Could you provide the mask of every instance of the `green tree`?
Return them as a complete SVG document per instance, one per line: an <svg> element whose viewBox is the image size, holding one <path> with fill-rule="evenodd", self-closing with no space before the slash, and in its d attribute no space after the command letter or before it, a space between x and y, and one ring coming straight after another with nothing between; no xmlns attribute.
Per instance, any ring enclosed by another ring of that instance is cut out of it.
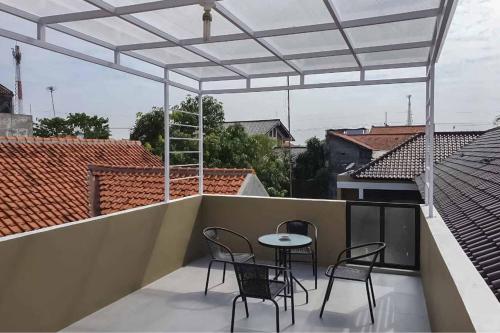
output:
<svg viewBox="0 0 500 333"><path fill-rule="evenodd" d="M325 142L313 137L306 141L306 151L298 155L293 166L294 188L295 188L294 195L301 197L324 198L328 198L328 171L326 165L326 147Z"/></svg>
<svg viewBox="0 0 500 333"><path fill-rule="evenodd" d="M34 127L33 131L35 136L46 137L80 136L82 136L86 139L108 139L110 135L109 122L108 118L106 118L95 116L90 116L84 113L70 114L65 118L58 117L50 118L43 118L33 125Z"/></svg>
<svg viewBox="0 0 500 333"><path fill-rule="evenodd" d="M136 121L129 137L133 140L138 140L155 154L163 158L164 146L164 115L162 107L153 107L150 112L137 114ZM202 101L203 105L203 124L204 135L220 132L223 128L224 117L223 104L211 96L204 96ZM172 122L192 126L198 126L198 98L189 95L186 99L179 104L172 107L170 115ZM170 138L195 138L198 136L196 127L184 127L172 125L170 128ZM172 140L170 145L171 151L198 151L198 142L189 140ZM197 157L192 154L173 154L171 162L175 164L196 163Z"/></svg>

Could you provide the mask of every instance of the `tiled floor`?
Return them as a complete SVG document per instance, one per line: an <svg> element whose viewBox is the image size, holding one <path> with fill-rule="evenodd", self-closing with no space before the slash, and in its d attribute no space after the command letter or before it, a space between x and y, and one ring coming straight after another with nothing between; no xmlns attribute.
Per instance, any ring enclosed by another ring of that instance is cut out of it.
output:
<svg viewBox="0 0 500 333"><path fill-rule="evenodd" d="M207 296L203 293L207 264L207 260L199 260L170 274L69 326L63 331L175 331L192 332L215 331L230 331L231 301L237 294L237 284L232 270L227 275L225 284L220 284L223 270L213 270L211 287ZM318 317L327 283L326 277L322 276L318 282L318 289L314 290L314 284L310 267L294 264L294 273L310 291L309 304L305 304L305 296L302 291L296 292L295 325L291 325L291 317L290 310L284 312L283 301L278 301L281 307L280 316L281 332L321 332L344 331L350 332L371 331L430 331L420 278L413 276L373 273L373 281L377 304L374 311L375 325L370 324L370 319L364 283L345 281L336 281L330 300L327 304L322 320ZM249 300L250 318L245 317L243 303L237 303L235 331L273 331L275 327L275 313L273 303L256 300Z"/></svg>

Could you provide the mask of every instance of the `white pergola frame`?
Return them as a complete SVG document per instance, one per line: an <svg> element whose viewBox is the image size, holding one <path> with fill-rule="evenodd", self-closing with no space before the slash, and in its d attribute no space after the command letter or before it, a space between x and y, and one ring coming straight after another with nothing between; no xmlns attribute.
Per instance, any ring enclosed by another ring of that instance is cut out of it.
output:
<svg viewBox="0 0 500 333"><path fill-rule="evenodd" d="M425 201L429 208L429 216L433 216L434 87L436 65L458 0L440 0L439 8L422 10L351 20L342 21L332 0L322 0L333 22L266 30L254 31L238 17L224 6L220 0L213 0L214 4L213 10L242 32L210 37L209 42L200 38L178 39L167 32L159 29L133 15L139 13L202 4L203 0L163 0L118 7L113 6L102 0L83 0L98 9L48 16L38 16L0 2L0 11L21 18L37 25L37 33L36 38L0 27L0 36L141 77L164 84L165 136L165 200L169 202L170 182L181 179L170 179L170 154L181 153L198 154L198 164L189 166L198 166L199 174L190 178L198 178L199 194L203 194L203 118L202 99L204 95L255 92L280 91L336 87L378 85L408 83L426 83ZM436 17L432 40L357 48L353 44L345 30L350 28L420 19ZM163 40L161 41L121 45L115 45L67 27L62 24L69 22L82 21L109 17L116 17ZM282 54L264 38L332 30L337 30L345 43L346 49L295 54ZM172 124L169 118L169 86L171 86L196 94L199 100L198 126L178 124ZM200 44L225 42L251 39L272 55L267 56L222 60L196 47ZM363 65L359 58L360 54L400 50L424 48L430 48L428 59L424 61L370 66ZM114 62L108 61L51 43L46 40L46 29L51 29L86 42L99 46L113 52ZM204 61L167 64L140 54L135 51L171 47L179 47L205 59ZM186 138L170 138L170 126L184 126L198 128L198 137L189 139L198 141L198 151L174 152L170 150L170 140L181 140ZM356 62L356 66L305 70L296 65L292 60L340 56L351 55ZM426 76L371 80L365 78L366 71L412 67L426 67ZM341 72L359 72L359 80L338 82L306 83L306 78L310 75ZM289 67L289 71L254 74L247 73L236 67L237 65L273 62L278 61ZM123 65L120 58L122 54L164 69L164 75L161 77ZM206 67L215 66L223 68L235 74L230 76L198 77L186 71L187 68ZM294 76L299 78L299 84L252 87L252 80L262 78L289 78ZM204 89L203 85L207 82L223 81L230 82L236 80L245 80L244 88ZM175 81L170 78L170 72L198 81L198 88Z"/></svg>

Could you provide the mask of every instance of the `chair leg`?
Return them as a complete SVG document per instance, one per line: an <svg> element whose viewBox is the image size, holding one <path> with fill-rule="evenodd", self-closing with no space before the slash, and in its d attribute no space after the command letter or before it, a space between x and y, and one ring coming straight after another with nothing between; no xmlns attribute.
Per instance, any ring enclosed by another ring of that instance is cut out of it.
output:
<svg viewBox="0 0 500 333"><path fill-rule="evenodd" d="M246 316L248 319L249 315L248 306L247 302L247 298L245 297L243 297L244 302L245 306Z"/></svg>
<svg viewBox="0 0 500 333"><path fill-rule="evenodd" d="M317 280L318 276L317 263L317 257L316 253L314 253L313 258L313 269L315 280L315 289L317 289Z"/></svg>
<svg viewBox="0 0 500 333"><path fill-rule="evenodd" d="M365 283L367 294L367 295L369 306L370 313L371 319L372 324L374 324L374 319L372 306L371 302L371 298L369 288L368 281L365 282Z"/></svg>
<svg viewBox="0 0 500 333"><path fill-rule="evenodd" d="M209 264L207 275L206 282L205 291L205 295L207 295L209 281L210 275L211 267L213 263L212 259Z"/></svg>
<svg viewBox="0 0 500 333"><path fill-rule="evenodd" d="M320 316L321 319L322 317L326 303L329 299L330 295L333 285L333 277L330 277L329 283L327 288L323 302L321 309Z"/></svg>
<svg viewBox="0 0 500 333"><path fill-rule="evenodd" d="M276 310L276 332L279 332L280 331L279 326L279 307L276 301L272 300L270 300L274 303Z"/></svg>
<svg viewBox="0 0 500 333"><path fill-rule="evenodd" d="M292 324L296 323L295 322L294 304L294 297L293 282L290 287L291 287L291 294L290 292L291 298L291 304L292 320Z"/></svg>
<svg viewBox="0 0 500 333"><path fill-rule="evenodd" d="M226 269L226 264L224 261L223 272L223 276L222 283L226 282L225 281Z"/></svg>
<svg viewBox="0 0 500 333"><path fill-rule="evenodd" d="M371 276L369 276L369 281L371 292L372 297L373 301L373 306L376 307L376 303L375 299L373 286Z"/></svg>
<svg viewBox="0 0 500 333"><path fill-rule="evenodd" d="M232 311L231 326L231 332L234 332L234 326L235 310L236 302L240 296L241 295L239 295L235 297L233 301Z"/></svg>
<svg viewBox="0 0 500 333"><path fill-rule="evenodd" d="M284 308L286 312L287 310L287 303L286 290L286 286L283 292L284 292L283 298L284 300Z"/></svg>

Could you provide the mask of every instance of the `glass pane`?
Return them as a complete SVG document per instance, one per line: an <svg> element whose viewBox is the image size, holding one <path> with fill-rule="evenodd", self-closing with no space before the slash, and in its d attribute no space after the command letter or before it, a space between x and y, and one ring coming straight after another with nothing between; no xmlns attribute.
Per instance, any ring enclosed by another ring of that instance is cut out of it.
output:
<svg viewBox="0 0 500 333"><path fill-rule="evenodd" d="M327 23L332 23L333 21L322 0L251 0L224 0L222 3L226 8L239 18L254 31L290 27L316 24Z"/></svg>
<svg viewBox="0 0 500 333"><path fill-rule="evenodd" d="M365 0L333 0L335 7L338 11L342 21L364 18L388 15L397 14L412 11L431 9L439 7L440 0L379 0L375 1Z"/></svg>
<svg viewBox="0 0 500 333"><path fill-rule="evenodd" d="M354 48L366 47L382 45L387 45L403 43L427 41L431 41L433 35L435 20L435 18L424 18L415 20L405 21L383 24L374 25L344 29L352 43Z"/></svg>
<svg viewBox="0 0 500 333"><path fill-rule="evenodd" d="M349 55L343 56L337 56L316 58L312 58L293 60L292 62L298 66L302 70L313 70L330 69L334 69L350 67L357 67L357 64L353 56Z"/></svg>
<svg viewBox="0 0 500 333"><path fill-rule="evenodd" d="M142 50L138 50L133 52L146 56L150 58L161 62L165 64L174 64L178 63L191 62L206 61L206 59L195 54L180 47L170 47L166 48L162 48Z"/></svg>
<svg viewBox="0 0 500 333"><path fill-rule="evenodd" d="M429 48L417 48L413 49L399 50L394 51L376 52L371 53L357 54L360 61L364 66L377 65L399 64L403 63L416 62L422 62L426 61L429 53Z"/></svg>
<svg viewBox="0 0 500 333"><path fill-rule="evenodd" d="M233 76L237 75L237 74L223 67L219 66L208 66L206 67L201 67L183 68L182 71L186 72L195 76L199 78L218 77Z"/></svg>
<svg viewBox="0 0 500 333"><path fill-rule="evenodd" d="M196 5L192 5L161 10L134 14L133 15L153 26L170 34L179 39L192 38L201 38L203 35L203 23L202 19L203 11L203 7ZM243 32L216 12L212 10L211 36L214 36Z"/></svg>
<svg viewBox="0 0 500 333"><path fill-rule="evenodd" d="M38 16L46 16L64 14L76 12L94 10L99 8L93 6L82 0L0 0L0 4L1 3L11 6Z"/></svg>
<svg viewBox="0 0 500 333"><path fill-rule="evenodd" d="M330 31L325 31L308 33L271 37L263 38L267 41L279 51L283 54L293 54L315 52L336 50L343 49L347 49L345 42L338 30L332 30Z"/></svg>
<svg viewBox="0 0 500 333"><path fill-rule="evenodd" d="M415 209L411 208L387 207L385 209L385 241L387 245L385 252L385 262L387 263L411 266L415 264Z"/></svg>
<svg viewBox="0 0 500 333"><path fill-rule="evenodd" d="M202 44L195 45L198 49L202 50L211 55L221 60L225 60L247 58L270 56L274 56L272 54L259 44L253 40L242 40L236 41Z"/></svg>
<svg viewBox="0 0 500 333"><path fill-rule="evenodd" d="M289 72L293 72L293 69L284 63L280 61L270 62L255 63L235 65L233 66L239 69L246 73L251 74L259 74L276 73Z"/></svg>
<svg viewBox="0 0 500 333"><path fill-rule="evenodd" d="M63 25L83 33L107 42L116 45L140 43L149 42L162 41L163 39L145 31L121 19L113 17L105 18L63 23Z"/></svg>
<svg viewBox="0 0 500 333"><path fill-rule="evenodd" d="M371 242L375 242L380 240L380 207L372 206L353 206L351 208L351 246L353 246ZM356 249L351 252L351 256L360 255L366 252L361 249L358 250Z"/></svg>

